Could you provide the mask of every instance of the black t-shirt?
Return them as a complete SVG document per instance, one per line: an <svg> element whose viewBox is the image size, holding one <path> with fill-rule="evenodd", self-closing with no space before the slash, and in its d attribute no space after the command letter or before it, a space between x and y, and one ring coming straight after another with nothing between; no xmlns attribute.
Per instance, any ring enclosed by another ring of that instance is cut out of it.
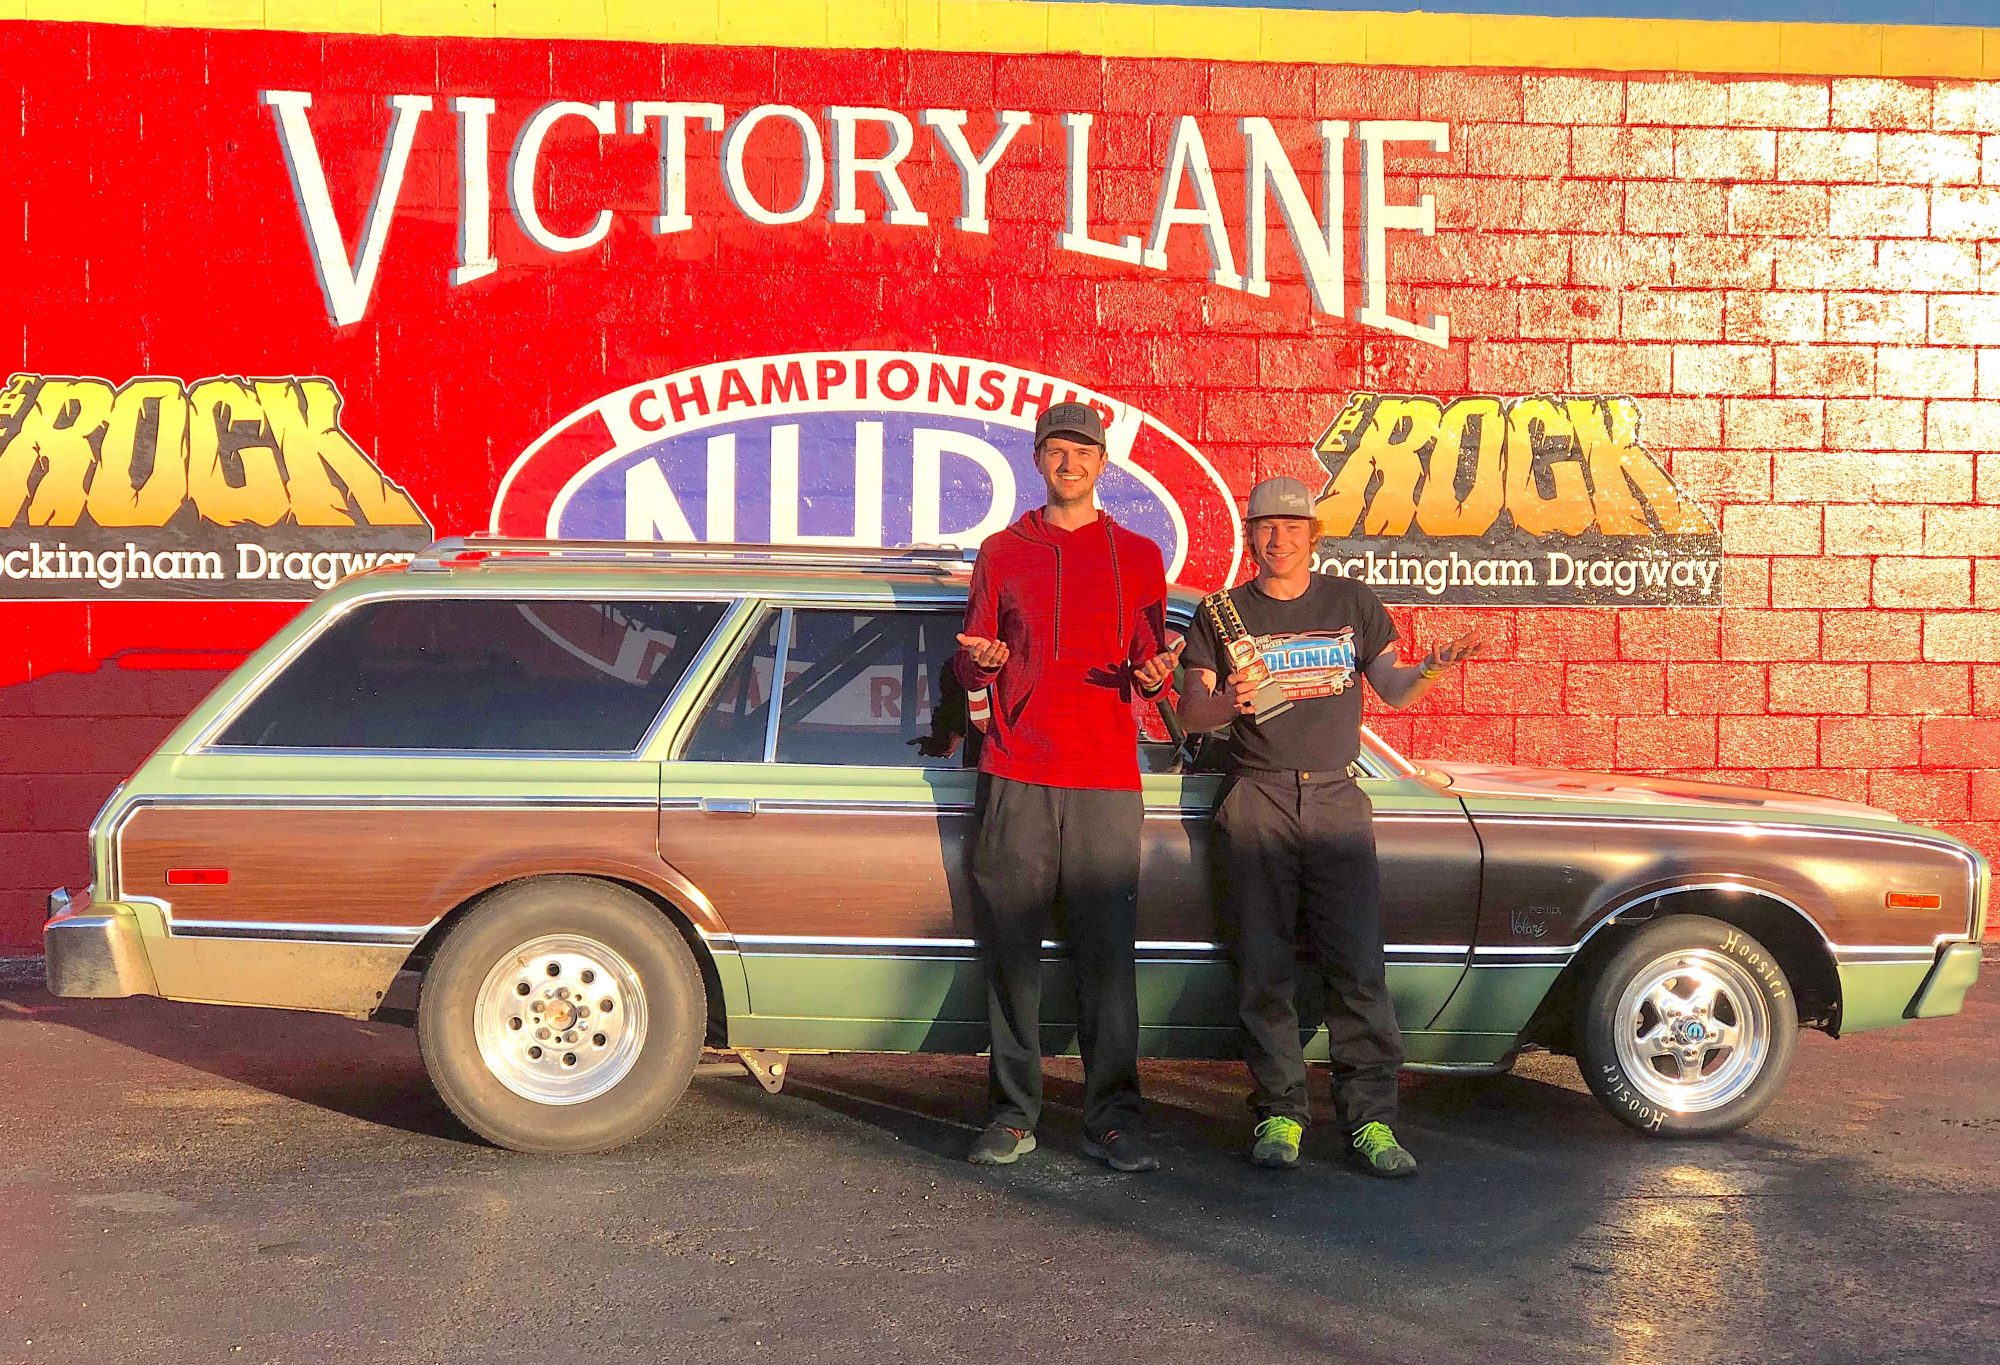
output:
<svg viewBox="0 0 2000 1365"><path fill-rule="evenodd" d="M1308 590L1295 600L1273 600L1250 583L1229 592L1244 625L1256 638L1272 674L1293 704L1288 711L1260 723L1240 714L1228 729L1229 751L1225 767L1339 772L1358 756L1362 701L1362 670L1397 639L1396 627L1376 595L1363 583L1344 577L1315 574ZM1232 669L1219 635L1205 608L1198 611L1182 657L1185 667L1212 670L1221 686Z"/></svg>

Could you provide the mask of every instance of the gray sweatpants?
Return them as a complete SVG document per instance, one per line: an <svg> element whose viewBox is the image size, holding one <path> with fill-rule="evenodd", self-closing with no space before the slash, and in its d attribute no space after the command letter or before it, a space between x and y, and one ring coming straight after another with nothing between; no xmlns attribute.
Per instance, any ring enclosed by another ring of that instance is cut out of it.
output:
<svg viewBox="0 0 2000 1365"><path fill-rule="evenodd" d="M1042 1058L1040 1032L1041 946L1052 912L1071 958L1078 992L1078 1035L1085 1073L1084 1125L1091 1136L1136 1126L1142 1111L1137 1064L1138 1024L1134 960L1143 799L1139 792L1046 787L983 774L979 778L977 826L969 855L975 919L987 981L991 1038L989 1077L993 1120L1021 1130L1035 1127L1042 1104Z"/></svg>

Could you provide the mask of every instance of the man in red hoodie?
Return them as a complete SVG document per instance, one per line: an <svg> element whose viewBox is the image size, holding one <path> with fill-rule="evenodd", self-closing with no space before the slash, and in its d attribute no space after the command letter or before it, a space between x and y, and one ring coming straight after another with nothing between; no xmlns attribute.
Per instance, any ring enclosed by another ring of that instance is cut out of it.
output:
<svg viewBox="0 0 2000 1365"><path fill-rule="evenodd" d="M1079 1042L1085 1070L1084 1151L1119 1171L1149 1171L1159 1165L1141 1129L1134 961L1142 808L1133 695L1156 697L1165 689L1178 655L1165 641L1165 575L1160 550L1151 540L1118 526L1095 503L1094 488L1107 463L1101 417L1085 403L1061 403L1039 414L1034 458L1047 487L1047 504L984 541L975 565L956 670L966 689L972 720L983 729L977 821L969 859L976 923L989 987L991 1120L968 1154L974 1164L1007 1165L1033 1149L1042 1096L1040 1025L1041 947L1050 911L1059 907L1077 985Z"/></svg>

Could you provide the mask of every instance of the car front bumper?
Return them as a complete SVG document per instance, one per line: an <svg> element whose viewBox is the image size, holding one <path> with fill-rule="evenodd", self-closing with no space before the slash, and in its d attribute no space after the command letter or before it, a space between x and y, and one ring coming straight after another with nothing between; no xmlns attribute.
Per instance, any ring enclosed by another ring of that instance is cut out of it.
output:
<svg viewBox="0 0 2000 1365"><path fill-rule="evenodd" d="M1966 991L1976 982L1981 962L1981 945L1976 941L1951 941L1938 946L1931 955L1884 959L1859 955L1870 950L1847 950L1851 955L1836 958L1842 1002L1838 1033L1843 1035L1898 1025L1910 1020L1942 1017L1960 1012Z"/></svg>
<svg viewBox="0 0 2000 1365"><path fill-rule="evenodd" d="M1912 999L1907 1012L1909 1017L1921 1019L1952 1015L1960 1012L1965 994L1977 980L1981 963L1982 948L1979 942L1959 942L1946 945L1940 949L1935 963L1918 992Z"/></svg>
<svg viewBox="0 0 2000 1365"><path fill-rule="evenodd" d="M136 915L129 906L93 904L88 890L76 896L60 889L49 897L50 916L44 927L45 973L48 990L54 995L77 998L115 998L160 994L144 948Z"/></svg>

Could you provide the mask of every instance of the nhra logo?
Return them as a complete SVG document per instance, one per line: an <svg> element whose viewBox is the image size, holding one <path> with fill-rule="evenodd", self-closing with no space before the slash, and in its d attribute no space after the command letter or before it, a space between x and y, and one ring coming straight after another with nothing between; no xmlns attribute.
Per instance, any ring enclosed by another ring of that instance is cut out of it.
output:
<svg viewBox="0 0 2000 1365"><path fill-rule="evenodd" d="M1090 403L1104 419L1110 462L1098 486L1098 500L1120 523L1160 544L1170 579L1207 592L1235 580L1242 536L1233 500L1217 471L1182 437L1142 410L1051 376L984 361L918 353L857 351L802 354L711 364L618 390L577 410L529 446L506 474L495 501L492 530L509 536L873 546L944 544L972 547L1044 501L1044 485L1033 463L1033 426L1040 409L1060 400Z"/></svg>

